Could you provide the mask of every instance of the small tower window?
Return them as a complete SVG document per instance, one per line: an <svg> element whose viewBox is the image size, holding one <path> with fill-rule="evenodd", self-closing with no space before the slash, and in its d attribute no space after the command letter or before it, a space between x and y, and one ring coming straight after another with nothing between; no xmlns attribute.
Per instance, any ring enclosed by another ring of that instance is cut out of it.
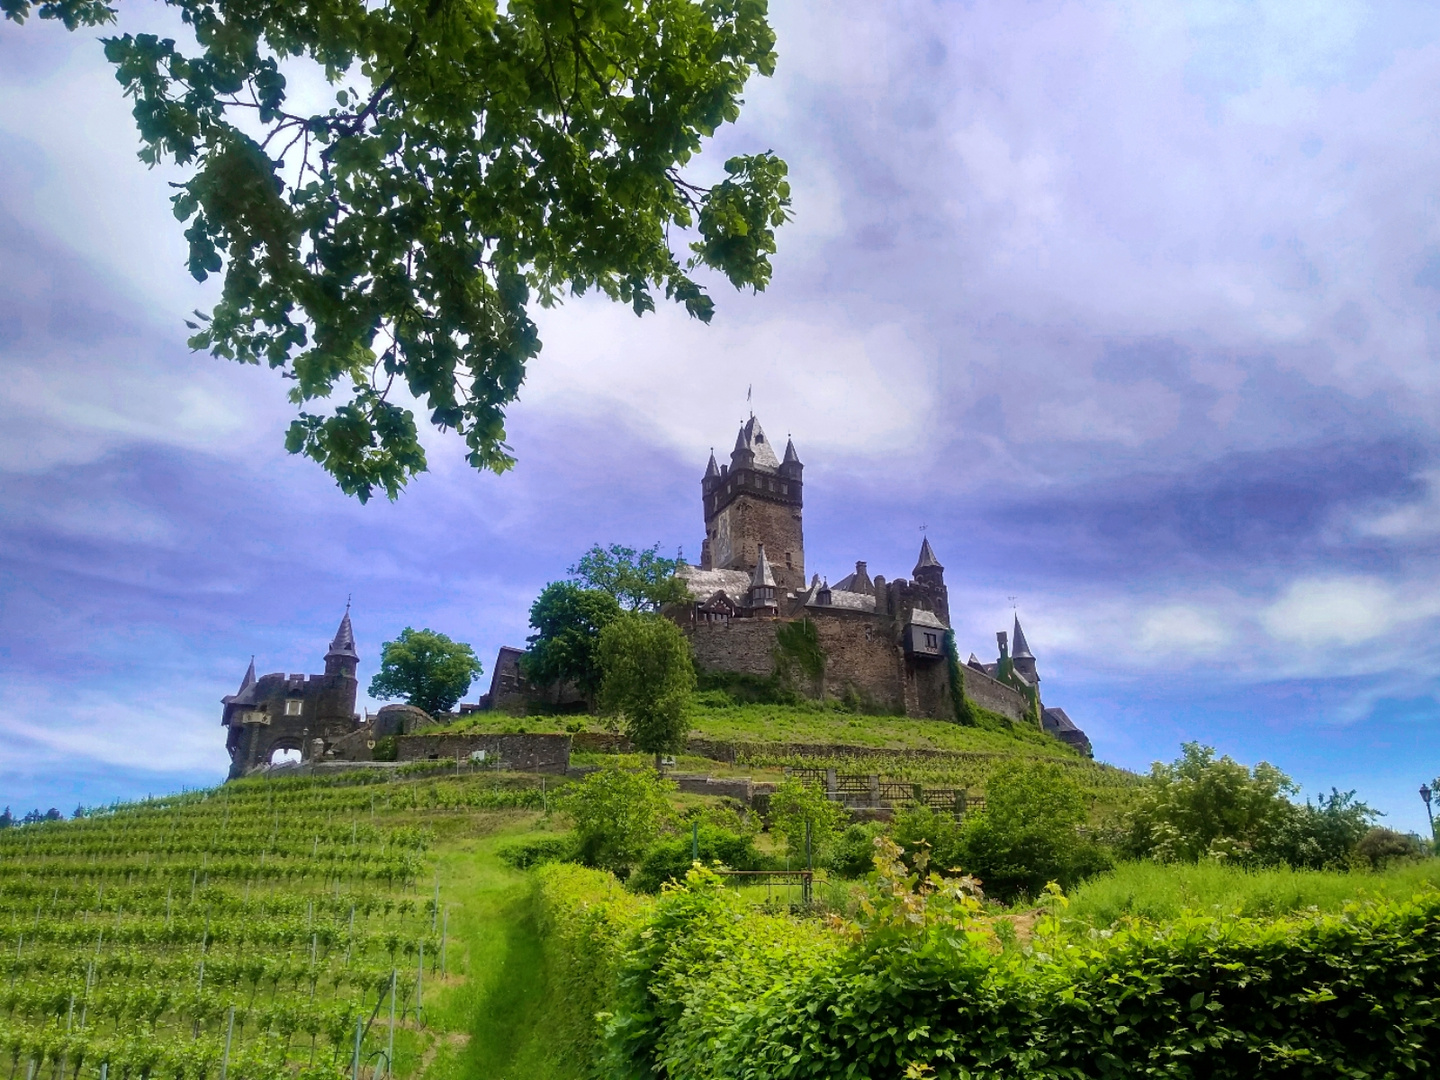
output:
<svg viewBox="0 0 1440 1080"><path fill-rule="evenodd" d="M787 551L785 554L785 560L787 569L793 569L792 556L791 552Z"/></svg>
<svg viewBox="0 0 1440 1080"><path fill-rule="evenodd" d="M285 712L285 716L300 716L303 712L303 701L299 699L287 699L286 703Z"/></svg>

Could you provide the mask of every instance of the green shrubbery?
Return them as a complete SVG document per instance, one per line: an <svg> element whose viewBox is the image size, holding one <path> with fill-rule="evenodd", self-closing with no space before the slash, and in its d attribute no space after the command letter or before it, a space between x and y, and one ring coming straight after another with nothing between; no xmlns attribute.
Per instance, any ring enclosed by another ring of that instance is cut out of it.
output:
<svg viewBox="0 0 1440 1080"><path fill-rule="evenodd" d="M669 891L649 910L628 908L622 920L605 911L598 881L586 896L568 898L577 921L609 939L571 930L552 947L558 965L584 988L583 1005L606 1020L603 1075L620 1078L685 1077L689 1080L751 1077L1121 1078L1141 1075L1218 1078L1433 1075L1440 1066L1440 894L1328 915L1271 920L1187 917L1165 926L1136 925L1093 937L1067 937L1053 913L1039 923L1031 947L998 949L978 902L957 882L907 877L893 854L883 861L880 893L860 922L826 931L814 922L754 914L707 871L691 871L685 888ZM592 956L610 975L595 979Z"/></svg>
<svg viewBox="0 0 1440 1080"><path fill-rule="evenodd" d="M575 856L587 866L608 870L623 877L640 861L661 832L672 812L668 796L674 785L661 780L652 773L631 773L616 769L602 769L589 775L559 801L559 806L574 820Z"/></svg>
<svg viewBox="0 0 1440 1080"><path fill-rule="evenodd" d="M1249 865L1285 865L1316 868L1347 866L1359 840L1369 831L1376 813L1349 793L1334 791L1314 804L1297 805L1288 798L1299 789L1282 771L1262 761L1251 770L1227 757L1216 758L1213 748L1187 742L1179 759L1170 765L1156 763L1118 838L1118 847L1126 856L1171 861L1213 859Z"/></svg>

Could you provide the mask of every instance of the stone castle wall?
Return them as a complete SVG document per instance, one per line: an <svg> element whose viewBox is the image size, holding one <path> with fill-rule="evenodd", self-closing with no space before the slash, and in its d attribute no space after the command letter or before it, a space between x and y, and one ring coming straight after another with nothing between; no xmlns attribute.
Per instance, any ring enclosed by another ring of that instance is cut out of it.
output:
<svg viewBox="0 0 1440 1080"><path fill-rule="evenodd" d="M733 672L767 678L774 672L775 633L780 622L772 619L734 619L727 623L702 623L682 628L688 632L697 663L703 670Z"/></svg>
<svg viewBox="0 0 1440 1080"><path fill-rule="evenodd" d="M571 736L558 734L437 734L401 736L397 738L397 760L401 762L443 758L467 759L474 751L485 750L488 765L515 771L563 774L568 766L571 747Z"/></svg>
<svg viewBox="0 0 1440 1080"><path fill-rule="evenodd" d="M976 704L1021 723L1033 723L1035 718L1031 715L1029 698L1017 690L969 667L962 667L966 697Z"/></svg>
<svg viewBox="0 0 1440 1080"><path fill-rule="evenodd" d="M891 619L868 613L833 609L810 614L826 657L826 675L817 689L822 697L839 698L853 692L874 709L947 720L954 718L944 660L907 660L900 642L898 625ZM731 620L727 623L701 623L686 627L698 665L707 671L735 672L765 678L775 672L776 632L783 620L755 618ZM1014 695L1013 691L995 684L1000 691ZM1003 710L987 702L985 707Z"/></svg>

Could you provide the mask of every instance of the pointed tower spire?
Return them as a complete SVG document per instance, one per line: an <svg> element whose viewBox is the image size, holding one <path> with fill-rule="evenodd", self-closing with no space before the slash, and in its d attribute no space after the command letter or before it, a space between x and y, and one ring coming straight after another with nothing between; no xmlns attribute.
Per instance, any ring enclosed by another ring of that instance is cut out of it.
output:
<svg viewBox="0 0 1440 1080"><path fill-rule="evenodd" d="M254 662L253 654L237 695L244 694L247 690L255 685L257 681Z"/></svg>
<svg viewBox="0 0 1440 1080"><path fill-rule="evenodd" d="M1029 647L1018 619L1018 614L1014 618L1013 635L1012 658L1017 659L1025 658L1034 659Z"/></svg>
<svg viewBox="0 0 1440 1080"><path fill-rule="evenodd" d="M926 536L922 540L922 546L915 566L911 576L919 577L921 570L931 568L943 570L943 566L938 561Z"/></svg>
<svg viewBox="0 0 1440 1080"><path fill-rule="evenodd" d="M349 611L349 601L334 638L325 656L326 675L342 674L354 678L358 659Z"/></svg>
<svg viewBox="0 0 1440 1080"><path fill-rule="evenodd" d="M712 446L708 463L703 480L710 481L719 478L720 473L716 458Z"/></svg>
<svg viewBox="0 0 1440 1080"><path fill-rule="evenodd" d="M758 560L752 578L752 589L756 587L762 587L776 588L776 582L765 552L763 543L758 548Z"/></svg>

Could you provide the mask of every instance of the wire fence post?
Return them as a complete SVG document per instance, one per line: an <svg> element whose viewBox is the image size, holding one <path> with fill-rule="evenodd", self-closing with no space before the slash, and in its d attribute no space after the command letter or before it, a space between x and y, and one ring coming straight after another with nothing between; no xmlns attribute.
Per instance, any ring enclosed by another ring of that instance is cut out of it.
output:
<svg viewBox="0 0 1440 1080"><path fill-rule="evenodd" d="M440 973L443 978L446 974L446 948L448 932L448 907L447 907L442 918L440 950Z"/></svg>
<svg viewBox="0 0 1440 1080"><path fill-rule="evenodd" d="M424 941L422 940L419 947L419 960L417 972L416 1003L416 1022L420 1023L420 1011L423 1005L422 999L423 983L424 948Z"/></svg>
<svg viewBox="0 0 1440 1080"><path fill-rule="evenodd" d="M228 1064L234 1028L235 1009L233 1005L229 1008L227 1030L219 1076L219 1080L226 1080L228 1068ZM104 1080L104 1076L102 1072L102 1080Z"/></svg>
<svg viewBox="0 0 1440 1080"><path fill-rule="evenodd" d="M363 1017L357 1019L356 1033L352 1065L352 1080L358 1080L359 1076L361 1046L363 1035Z"/></svg>
<svg viewBox="0 0 1440 1080"><path fill-rule="evenodd" d="M386 1061L386 1067L387 1075L393 1075L393 1064L396 994L396 970L392 967L392 973L390 991L390 1004L389 1027Z"/></svg>

